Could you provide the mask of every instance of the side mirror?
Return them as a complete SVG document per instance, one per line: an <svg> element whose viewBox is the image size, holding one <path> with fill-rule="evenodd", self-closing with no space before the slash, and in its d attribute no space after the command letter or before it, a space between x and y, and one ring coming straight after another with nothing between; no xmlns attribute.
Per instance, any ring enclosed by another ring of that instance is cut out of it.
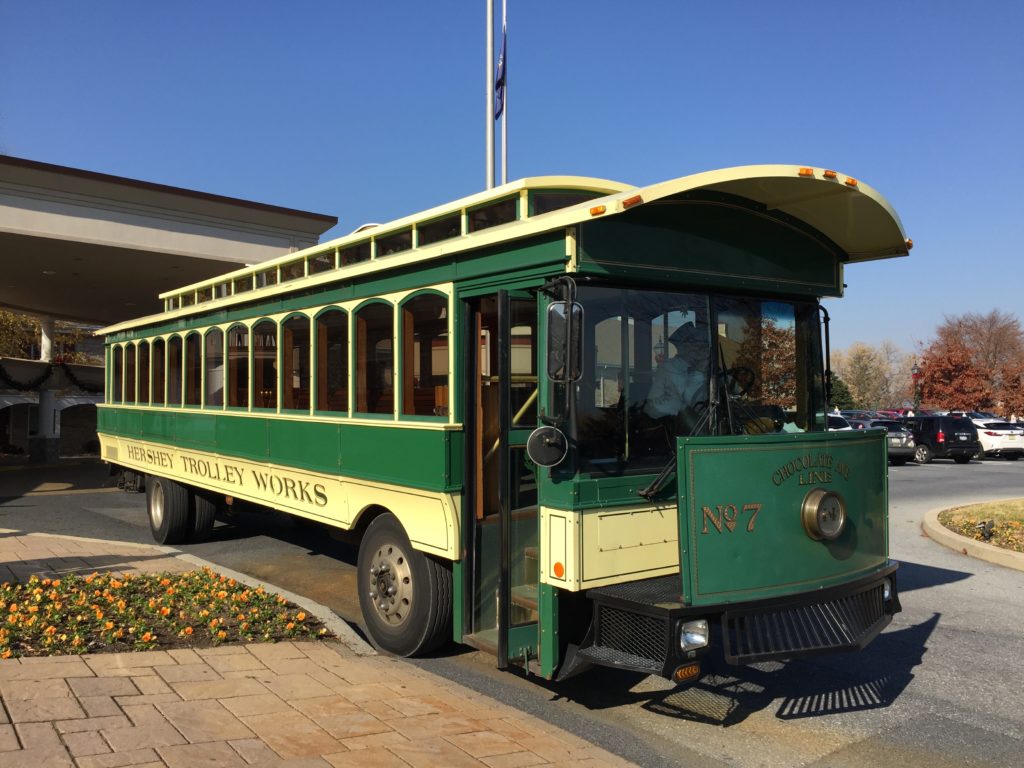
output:
<svg viewBox="0 0 1024 768"><path fill-rule="evenodd" d="M578 380L582 373L582 342L583 308L578 302L556 301L549 304L547 322L547 374L549 379L558 383L567 383Z"/></svg>

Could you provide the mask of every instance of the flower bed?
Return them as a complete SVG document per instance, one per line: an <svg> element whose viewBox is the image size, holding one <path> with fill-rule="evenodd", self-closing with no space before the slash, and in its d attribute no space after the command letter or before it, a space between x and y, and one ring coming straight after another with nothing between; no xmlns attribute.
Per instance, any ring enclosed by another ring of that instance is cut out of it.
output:
<svg viewBox="0 0 1024 768"><path fill-rule="evenodd" d="M56 579L31 578L27 584L0 584L0 658L210 646L232 642L271 642L284 639L326 637L329 633L322 623L283 598L260 588L252 588L206 568L185 573L128 576L102 575Z"/></svg>
<svg viewBox="0 0 1024 768"><path fill-rule="evenodd" d="M1024 552L1024 500L1013 500L972 505L945 510L939 514L939 522L948 529L960 535L1017 552Z"/></svg>

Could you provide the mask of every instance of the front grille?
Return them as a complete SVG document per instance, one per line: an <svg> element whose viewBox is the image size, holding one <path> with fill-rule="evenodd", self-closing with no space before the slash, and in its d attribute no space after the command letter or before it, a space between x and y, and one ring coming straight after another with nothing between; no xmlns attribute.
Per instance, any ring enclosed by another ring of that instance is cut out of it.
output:
<svg viewBox="0 0 1024 768"><path fill-rule="evenodd" d="M878 584L861 592L818 603L784 607L772 610L756 610L727 612L723 617L725 659L734 664L749 663L825 651L859 648L871 640L889 621L884 605L882 584Z"/></svg>
<svg viewBox="0 0 1024 768"><path fill-rule="evenodd" d="M666 643L668 632L668 619L664 617L652 617L604 605L599 606L596 637L593 645L602 649L603 653L616 652L634 658L644 659L660 670L666 659Z"/></svg>

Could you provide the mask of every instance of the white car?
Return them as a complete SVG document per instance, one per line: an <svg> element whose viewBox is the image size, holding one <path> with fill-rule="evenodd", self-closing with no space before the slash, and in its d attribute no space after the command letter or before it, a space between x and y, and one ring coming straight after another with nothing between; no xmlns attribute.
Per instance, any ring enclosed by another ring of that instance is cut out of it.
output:
<svg viewBox="0 0 1024 768"><path fill-rule="evenodd" d="M845 431L852 430L853 428L847 419L841 415L829 414L827 416L827 426L829 431Z"/></svg>
<svg viewBox="0 0 1024 768"><path fill-rule="evenodd" d="M978 437L982 447L982 451L985 456L1000 456L1012 461L1019 459L1024 453L1024 425L989 419L974 419L973 422L977 428Z"/></svg>

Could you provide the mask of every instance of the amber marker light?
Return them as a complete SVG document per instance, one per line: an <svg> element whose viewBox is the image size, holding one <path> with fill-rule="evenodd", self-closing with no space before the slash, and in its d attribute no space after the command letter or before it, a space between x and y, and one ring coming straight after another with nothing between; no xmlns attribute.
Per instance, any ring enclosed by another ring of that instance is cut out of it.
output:
<svg viewBox="0 0 1024 768"><path fill-rule="evenodd" d="M672 678L675 683L681 683L690 681L696 679L700 673L700 662L695 662L689 664L683 665L676 668L672 674Z"/></svg>
<svg viewBox="0 0 1024 768"><path fill-rule="evenodd" d="M852 187L858 187L858 181L854 178L848 177L845 181L845 185Z"/></svg>
<svg viewBox="0 0 1024 768"><path fill-rule="evenodd" d="M906 244L908 251L912 249L914 245L913 240L908 238L906 241Z"/></svg>
<svg viewBox="0 0 1024 768"><path fill-rule="evenodd" d="M837 179L838 175L836 171L832 170L825 170L823 175L827 179Z"/></svg>
<svg viewBox="0 0 1024 768"><path fill-rule="evenodd" d="M606 212L606 205L598 205L590 208L590 215L595 216L600 215Z"/></svg>
<svg viewBox="0 0 1024 768"><path fill-rule="evenodd" d="M799 170L799 175L802 177L814 177L814 172L813 168L805 167L801 167Z"/></svg>
<svg viewBox="0 0 1024 768"><path fill-rule="evenodd" d="M564 578L565 570L564 565L560 562L556 562L553 566L553 572L555 576L560 579Z"/></svg>
<svg viewBox="0 0 1024 768"><path fill-rule="evenodd" d="M622 200L622 204L623 208L629 208L642 202L642 197L639 195L635 195L630 197L629 197Z"/></svg>

